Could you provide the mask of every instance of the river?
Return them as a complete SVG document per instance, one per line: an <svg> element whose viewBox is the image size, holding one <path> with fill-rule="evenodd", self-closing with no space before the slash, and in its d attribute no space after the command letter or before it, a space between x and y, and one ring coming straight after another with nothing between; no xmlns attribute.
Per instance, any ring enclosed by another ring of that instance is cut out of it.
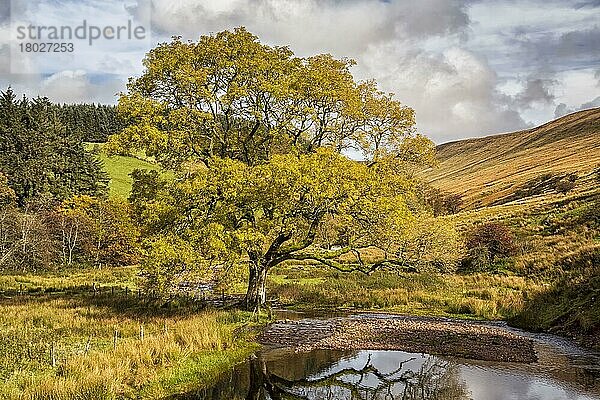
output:
<svg viewBox="0 0 600 400"><path fill-rule="evenodd" d="M533 340L537 361L530 363L484 361L441 354L434 355L393 350L348 350L316 349L305 352L296 352L293 348L265 347L253 357L224 375L211 387L198 389L175 397L181 399L203 399L226 400L245 399L260 400L295 399L366 400L393 399L414 400L418 399L451 400L600 400L600 354L580 347L567 340L551 335L527 333L497 324L492 325Z"/></svg>

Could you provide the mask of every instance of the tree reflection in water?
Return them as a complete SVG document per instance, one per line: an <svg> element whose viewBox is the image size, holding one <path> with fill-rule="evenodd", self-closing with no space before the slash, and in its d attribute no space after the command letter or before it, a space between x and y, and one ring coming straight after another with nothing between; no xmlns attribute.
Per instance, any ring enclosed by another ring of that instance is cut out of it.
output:
<svg viewBox="0 0 600 400"><path fill-rule="evenodd" d="M405 366L415 358L400 362L396 370L384 373L374 366L369 355L368 359L361 369L351 367L331 371L314 378L287 379L270 372L265 361L259 357L254 357L250 363L250 386L246 400L308 400L313 399L350 400L469 400L469 395L466 385L460 378L458 366L451 362L441 360L435 357L426 357L419 368L411 369Z"/></svg>

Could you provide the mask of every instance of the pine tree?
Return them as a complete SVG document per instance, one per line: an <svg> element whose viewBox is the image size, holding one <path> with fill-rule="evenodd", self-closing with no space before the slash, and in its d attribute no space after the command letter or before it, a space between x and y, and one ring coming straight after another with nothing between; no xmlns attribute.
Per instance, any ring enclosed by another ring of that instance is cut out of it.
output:
<svg viewBox="0 0 600 400"><path fill-rule="evenodd" d="M27 200L42 195L47 195L57 200L65 199L75 194L84 194L96 196L106 194L108 177L102 168L102 163L84 149L82 135L73 133L74 127L65 126L62 121L66 115L61 107L52 104L45 98L38 98L31 101L24 97L19 101L10 87L6 92L0 93L0 170L8 179L8 184L15 192L19 205L24 205Z"/></svg>

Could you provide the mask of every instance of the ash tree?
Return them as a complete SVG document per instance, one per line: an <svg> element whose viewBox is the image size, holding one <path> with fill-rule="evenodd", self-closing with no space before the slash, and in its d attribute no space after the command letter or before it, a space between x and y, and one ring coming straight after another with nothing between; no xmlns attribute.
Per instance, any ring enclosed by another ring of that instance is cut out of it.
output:
<svg viewBox="0 0 600 400"><path fill-rule="evenodd" d="M392 95L379 91L374 81L356 82L350 71L355 62L326 55L298 58L286 47L268 47L243 28L200 37L197 42L184 42L178 37L151 50L144 59L145 73L129 82L127 92L120 96L118 110L129 126L110 138L108 146L115 153L143 151L174 172L174 179L164 181L159 174L136 172L132 202L147 238L144 266L154 289L167 293L180 278L193 271L220 276L240 265L247 266L248 288L245 300L246 308L255 309L266 302L266 277L271 268L289 260L307 260L340 270L370 272L384 268L408 268L414 254L405 243L416 221L437 231L435 243L423 243L413 246L423 264L442 265L450 264L452 251L439 251L440 246L454 244L455 236L451 227L431 219L417 199L415 169L434 163L434 145L415 131L414 110L402 105ZM348 154L361 154L360 161L349 159Z"/></svg>

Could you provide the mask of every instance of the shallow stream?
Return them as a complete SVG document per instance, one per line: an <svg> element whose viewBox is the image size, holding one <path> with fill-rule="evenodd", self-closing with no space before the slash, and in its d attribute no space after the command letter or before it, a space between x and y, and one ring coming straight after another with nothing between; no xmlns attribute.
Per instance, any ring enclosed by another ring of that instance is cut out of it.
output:
<svg viewBox="0 0 600 400"><path fill-rule="evenodd" d="M551 335L533 334L505 328L533 339L538 361L530 364L471 360L448 356L433 355L384 350L315 350L299 354L288 348L265 348L250 359L225 375L211 387L201 389L176 397L184 399L212 399L216 400L251 399L255 400L300 399L328 399L332 400L351 399L375 399L495 400L600 400L600 354L581 348L566 340Z"/></svg>

